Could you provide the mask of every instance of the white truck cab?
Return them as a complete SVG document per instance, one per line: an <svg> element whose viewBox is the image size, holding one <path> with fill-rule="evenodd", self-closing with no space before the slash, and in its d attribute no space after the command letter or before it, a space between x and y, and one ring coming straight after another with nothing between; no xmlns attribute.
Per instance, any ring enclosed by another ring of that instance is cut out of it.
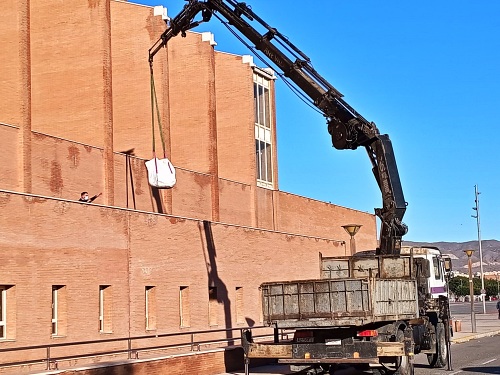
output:
<svg viewBox="0 0 500 375"><path fill-rule="evenodd" d="M402 246L400 255L405 256L413 256L415 258L422 258L427 260L428 276L428 290L432 298L439 298L439 296L448 296L448 291L446 278L451 269L451 262L449 257L443 256L438 248L432 247L418 247Z"/></svg>

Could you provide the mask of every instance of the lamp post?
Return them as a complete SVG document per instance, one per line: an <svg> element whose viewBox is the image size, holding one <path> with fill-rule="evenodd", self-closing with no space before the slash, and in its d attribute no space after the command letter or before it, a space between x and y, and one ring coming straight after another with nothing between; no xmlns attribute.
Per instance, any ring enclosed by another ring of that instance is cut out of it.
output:
<svg viewBox="0 0 500 375"><path fill-rule="evenodd" d="M499 276L499 271L496 271L495 274L496 279L497 283L497 298L500 298L500 288L498 276Z"/></svg>
<svg viewBox="0 0 500 375"><path fill-rule="evenodd" d="M474 307L474 291L473 287L472 270L472 262L471 257L474 252L474 250L464 250L468 257L469 282L470 299L471 309L471 319L472 333L476 333L476 325Z"/></svg>
<svg viewBox="0 0 500 375"><path fill-rule="evenodd" d="M354 255L356 251L356 246L354 237L361 227L363 225L355 224L349 224L347 225L343 225L342 227L350 236L350 251L351 255Z"/></svg>
<svg viewBox="0 0 500 375"><path fill-rule="evenodd" d="M480 192L478 191L478 187L479 186L475 185L475 207L472 209L476 211L476 215L470 215L474 218L476 218L477 224L478 241L479 255L480 265L481 287L481 297L483 304L483 314L486 314L485 293L483 265L482 249L481 242L480 222L479 203L479 196Z"/></svg>

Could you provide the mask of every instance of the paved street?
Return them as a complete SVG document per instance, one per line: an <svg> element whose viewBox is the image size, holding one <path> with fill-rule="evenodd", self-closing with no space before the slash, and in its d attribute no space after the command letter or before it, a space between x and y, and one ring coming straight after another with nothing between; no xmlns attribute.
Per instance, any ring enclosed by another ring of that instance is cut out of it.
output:
<svg viewBox="0 0 500 375"><path fill-rule="evenodd" d="M500 354L498 347L500 340L500 336L495 336L491 337L486 337L473 340L464 343L452 345L452 354L453 370L448 372L446 368L442 369L430 369L427 365L426 357L422 355L416 356L415 363L415 375L434 375L438 374L447 375L453 375L458 374L462 375L477 374L500 374Z"/></svg>
<svg viewBox="0 0 500 375"><path fill-rule="evenodd" d="M450 304L450 308L452 313L459 314L470 314L470 302L455 302ZM486 301L485 303L486 309L486 313L497 313L496 306L496 301ZM476 314L483 313L483 303L480 301L476 301L474 304L474 310Z"/></svg>

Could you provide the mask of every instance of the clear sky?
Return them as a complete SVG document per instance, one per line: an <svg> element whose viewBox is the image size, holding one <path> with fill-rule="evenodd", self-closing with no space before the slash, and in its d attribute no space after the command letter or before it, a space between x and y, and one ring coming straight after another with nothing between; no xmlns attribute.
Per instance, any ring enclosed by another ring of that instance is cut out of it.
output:
<svg viewBox="0 0 500 375"><path fill-rule="evenodd" d="M500 239L500 153L497 135L500 130L500 0L486 0L478 2L459 0L404 2L397 0L375 1L357 0L341 1L247 0L254 12L268 24L276 28L309 57L315 69L343 94L346 101L368 120L376 123L381 133L388 133L393 143L404 193L408 205L404 221L410 229L404 240L433 242L442 241L463 242L477 239L476 220L471 217L475 203L474 186L478 184L482 239ZM279 186L281 190L372 213L381 205L380 193L371 171L371 165L364 149L338 151L332 147L324 118L297 98L279 79L277 85L277 118ZM239 54L252 54L214 17L209 23L201 25L192 31L212 31L215 35L217 50ZM143 0L138 3L167 6L169 16L174 17L186 2L180 0Z"/></svg>

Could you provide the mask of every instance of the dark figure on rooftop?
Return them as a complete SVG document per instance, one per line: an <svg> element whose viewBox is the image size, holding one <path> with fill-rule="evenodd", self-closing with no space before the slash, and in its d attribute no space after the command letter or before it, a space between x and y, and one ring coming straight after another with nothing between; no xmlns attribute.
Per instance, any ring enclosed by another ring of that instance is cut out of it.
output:
<svg viewBox="0 0 500 375"><path fill-rule="evenodd" d="M90 198L88 192L82 192L79 201L81 202L90 203L94 201L97 198L103 194L101 193L97 194L91 197Z"/></svg>

